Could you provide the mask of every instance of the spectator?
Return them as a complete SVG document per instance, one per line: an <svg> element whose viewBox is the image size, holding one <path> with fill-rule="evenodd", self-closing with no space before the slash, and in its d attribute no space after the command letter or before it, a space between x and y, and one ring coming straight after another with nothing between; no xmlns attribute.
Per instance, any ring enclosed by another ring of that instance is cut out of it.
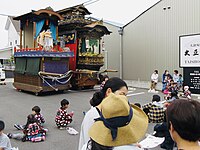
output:
<svg viewBox="0 0 200 150"><path fill-rule="evenodd" d="M182 89L183 85L183 79L182 74L179 74L179 78L177 82L178 84L178 88L179 90Z"/></svg>
<svg viewBox="0 0 200 150"><path fill-rule="evenodd" d="M165 70L162 76L162 82L163 86L162 88L162 92L166 89L168 78L167 80L167 75L171 80L172 78L172 76L170 75L168 70Z"/></svg>
<svg viewBox="0 0 200 150"><path fill-rule="evenodd" d="M198 101L192 100L191 100L180 99L175 101L170 105L168 106L166 112L167 118L167 122L168 128L172 138L177 144L178 149L181 150L200 150L200 146L199 146L198 142L200 138L200 116L199 118L200 110L200 104Z"/></svg>
<svg viewBox="0 0 200 150"><path fill-rule="evenodd" d="M94 123L94 119L99 117L99 114L96 108L103 100L105 97L109 96L109 94L113 93L117 95L126 95L128 92L128 87L126 83L121 79L117 77L113 77L108 80L107 81L104 86L102 90L95 92L91 100L90 99L91 108L86 114L81 125L81 129L79 141L79 146L78 150L81 150L84 144L88 142L90 138L89 137L88 132L90 128Z"/></svg>
<svg viewBox="0 0 200 150"><path fill-rule="evenodd" d="M145 135L148 125L148 119L144 112L139 108L134 105L129 105L127 97L123 95L116 95L112 93L102 101L102 102L97 108L100 115L99 118L95 119L95 122L90 129L89 132L91 139L88 143L86 143L82 150L95 150L101 150L99 149L109 150L113 149L114 150L136 150L140 149L134 144L137 143ZM115 109L112 108L114 107Z"/></svg>
<svg viewBox="0 0 200 150"><path fill-rule="evenodd" d="M146 112L149 119L149 122L155 123L159 123L163 122L164 118L164 110L163 106L160 102L160 96L158 95L153 95L152 102L146 104L142 106L143 110Z"/></svg>
<svg viewBox="0 0 200 150"><path fill-rule="evenodd" d="M179 79L179 77L178 70L174 70L173 79L175 83L177 83Z"/></svg>
<svg viewBox="0 0 200 150"><path fill-rule="evenodd" d="M189 89L189 86L184 86L184 93L183 97L189 99L191 99L191 93Z"/></svg>
<svg viewBox="0 0 200 150"><path fill-rule="evenodd" d="M156 90L156 86L158 82L158 70L154 70L154 71L151 76L151 85L149 90L148 91L148 92L157 93L159 92L157 91Z"/></svg>
<svg viewBox="0 0 200 150"><path fill-rule="evenodd" d="M32 113L38 121L38 122L42 127L45 122L45 120L43 116L40 112L41 110L39 106L34 106L32 109ZM14 124L14 127L18 129L19 130L23 130L25 126L26 125Z"/></svg>
<svg viewBox="0 0 200 150"><path fill-rule="evenodd" d="M64 99L60 102L61 106L57 111L55 119L56 124L58 128L62 130L62 129L66 129L67 125L71 123L72 121L73 112L72 112L68 114L67 111L67 110L69 106L69 101L65 99Z"/></svg>
<svg viewBox="0 0 200 150"><path fill-rule="evenodd" d="M10 140L7 136L7 135L3 133L3 131L5 127L5 123L1 120L0 121L0 150L10 150L11 148L11 144Z"/></svg>
<svg viewBox="0 0 200 150"><path fill-rule="evenodd" d="M17 139L18 140L22 140L23 142L28 141L37 142L44 141L46 138L46 132L42 126L39 124L37 119L36 119L34 114L29 114L27 117L27 122L23 130L23 133L9 133L7 134L9 138Z"/></svg>

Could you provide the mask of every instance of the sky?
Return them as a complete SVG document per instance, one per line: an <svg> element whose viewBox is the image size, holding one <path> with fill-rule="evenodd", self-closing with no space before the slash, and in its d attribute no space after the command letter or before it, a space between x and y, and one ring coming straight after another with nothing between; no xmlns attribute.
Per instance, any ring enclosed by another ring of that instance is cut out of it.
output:
<svg viewBox="0 0 200 150"><path fill-rule="evenodd" d="M53 8L54 10L55 11L63 9L69 7L84 3L85 6L92 14L89 16L93 17L118 23L123 24L125 25L131 21L147 9L152 6L160 0L105 0L14 0L5 0L1 2L0 9L0 49L5 47L7 45L7 41L8 37L7 32L5 29L5 26L7 18L5 15L18 16L27 13L31 12L31 10L36 10L43 9L49 6Z"/></svg>

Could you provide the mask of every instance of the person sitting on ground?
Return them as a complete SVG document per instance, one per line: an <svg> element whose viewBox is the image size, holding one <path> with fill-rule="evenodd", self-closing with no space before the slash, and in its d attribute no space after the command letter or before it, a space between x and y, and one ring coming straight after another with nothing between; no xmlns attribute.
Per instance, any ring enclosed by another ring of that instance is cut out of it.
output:
<svg viewBox="0 0 200 150"><path fill-rule="evenodd" d="M172 79L172 76L170 75L168 70L165 70L162 76L162 82L163 86L162 87L162 91L163 93L166 88L168 80L168 78Z"/></svg>
<svg viewBox="0 0 200 150"><path fill-rule="evenodd" d="M174 70L173 79L175 83L177 83L179 79L179 77L178 70Z"/></svg>
<svg viewBox="0 0 200 150"><path fill-rule="evenodd" d="M143 111L145 111L146 112L149 119L149 122L154 123L159 123L163 122L164 118L164 111L165 111L163 107L162 103L160 103L160 96L158 95L153 95L152 102L145 104L142 106Z"/></svg>
<svg viewBox="0 0 200 150"><path fill-rule="evenodd" d="M84 144L88 142L90 138L88 134L88 132L90 128L94 123L94 119L99 117L99 114L96 108L104 99L105 97L109 96L109 94L113 93L117 95L126 95L128 92L128 87L126 83L126 82L121 79L117 77L112 77L106 82L104 86L101 90L94 93L92 98L90 101L90 105L92 106L88 112L86 114L82 122L81 127L79 142L79 145L78 150L81 150Z"/></svg>
<svg viewBox="0 0 200 150"><path fill-rule="evenodd" d="M173 150L174 144L174 142L170 135L169 131L167 127L166 115L166 111L165 110L164 121L161 123L159 123L154 126L154 136L159 137L163 137L165 138L163 142L160 146L161 148L169 150Z"/></svg>
<svg viewBox="0 0 200 150"><path fill-rule="evenodd" d="M199 118L200 110L200 102L194 100L190 100L180 99L175 101L170 105L168 106L166 111L167 123L168 129L172 138L177 144L178 150L200 150L200 146L198 143L198 142L200 138L200 116Z"/></svg>
<svg viewBox="0 0 200 150"><path fill-rule="evenodd" d="M130 105L126 96L122 95L116 95L112 93L107 97L105 98L99 106L97 106L98 114L99 112L100 117L95 119L95 122L91 127L89 131L90 139L90 141L83 146L82 150L118 150L138 150L140 149L136 143L140 141L144 136L147 130L148 126L148 118L144 112L141 109L134 105Z"/></svg>
<svg viewBox="0 0 200 150"><path fill-rule="evenodd" d="M72 121L73 112L69 113L67 113L67 109L69 108L69 101L65 99L64 98L61 102L61 106L57 111L55 119L56 124L59 129L66 129L67 125L71 123Z"/></svg>
<svg viewBox="0 0 200 150"><path fill-rule="evenodd" d="M159 91L156 91L156 86L158 82L158 70L154 70L154 71L151 76L151 85L149 90L147 91L149 92L156 93Z"/></svg>
<svg viewBox="0 0 200 150"><path fill-rule="evenodd" d="M0 150L11 150L12 146L11 148L11 143L9 138L8 138L6 134L5 135L3 131L5 127L5 125L4 121L0 120Z"/></svg>
<svg viewBox="0 0 200 150"><path fill-rule="evenodd" d="M44 141L46 138L46 132L42 126L40 124L33 114L29 114L27 117L27 122L24 128L23 133L9 133L7 134L9 138L17 139L18 140L22 140L23 142L28 141L37 142Z"/></svg>
<svg viewBox="0 0 200 150"><path fill-rule="evenodd" d="M191 93L189 89L189 86L184 86L184 93L182 97L184 98L191 99Z"/></svg>
<svg viewBox="0 0 200 150"><path fill-rule="evenodd" d="M182 74L179 74L179 78L177 82L178 86L178 89L181 90L183 86L183 79Z"/></svg>
<svg viewBox="0 0 200 150"><path fill-rule="evenodd" d="M44 116L40 113L41 111L41 110L39 106L34 106L32 109L32 113L38 121L38 122L42 127L45 122ZM14 127L18 129L19 130L23 130L25 126L26 125L14 124Z"/></svg>

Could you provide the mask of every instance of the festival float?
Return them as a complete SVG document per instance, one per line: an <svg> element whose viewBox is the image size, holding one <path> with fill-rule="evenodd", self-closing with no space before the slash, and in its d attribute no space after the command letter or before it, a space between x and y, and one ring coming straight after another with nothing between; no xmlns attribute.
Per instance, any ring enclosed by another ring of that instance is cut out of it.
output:
<svg viewBox="0 0 200 150"><path fill-rule="evenodd" d="M104 62L102 52L102 37L106 34L112 33L104 26L102 21L92 21L90 18L86 19L85 16L91 14L83 5L78 5L76 6L60 10L56 12L50 7L36 11L32 11L26 14L13 18L20 21L20 49L15 49L14 56L15 63L14 78L14 82L13 84L16 89L33 92L37 95L40 93L50 91L62 91L71 88L75 89L92 88L98 83L98 78L100 67L104 65Z"/></svg>
<svg viewBox="0 0 200 150"><path fill-rule="evenodd" d="M70 59L70 68L74 73L71 80L71 84L73 89L92 88L97 84L99 79L100 69L104 64L104 58L102 54L103 48L103 41L102 37L105 35L109 35L111 32L103 25L103 21L94 21L89 18L90 13L82 4L72 7L71 7L57 11L65 20L60 20L58 26L59 40L61 44L59 45L62 47L61 45L65 46L69 48L70 50L74 52L74 57Z"/></svg>

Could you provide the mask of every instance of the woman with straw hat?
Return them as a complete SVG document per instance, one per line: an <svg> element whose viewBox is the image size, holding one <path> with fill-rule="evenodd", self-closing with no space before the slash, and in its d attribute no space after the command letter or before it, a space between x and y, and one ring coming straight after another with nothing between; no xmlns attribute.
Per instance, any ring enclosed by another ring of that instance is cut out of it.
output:
<svg viewBox="0 0 200 150"><path fill-rule="evenodd" d="M141 140L144 136L148 127L148 118L144 112L138 107L134 105L130 105L126 96L122 95L116 95L112 93L110 95L103 100L101 104L97 107L100 117L96 119L95 123L92 126L89 131L89 136L90 134L91 139L85 146L82 150L130 150L136 150L141 149L135 145L134 144Z"/></svg>
<svg viewBox="0 0 200 150"><path fill-rule="evenodd" d="M94 93L92 99L90 100L91 108L86 114L83 120L81 127L79 142L79 146L78 150L81 150L84 144L88 142L90 138L88 134L88 132L90 128L94 123L94 119L99 117L99 114L96 108L102 101L102 100L110 94L113 93L117 95L126 95L128 92L128 87L126 83L121 79L117 77L113 77L109 79L108 79L105 84L101 90Z"/></svg>

